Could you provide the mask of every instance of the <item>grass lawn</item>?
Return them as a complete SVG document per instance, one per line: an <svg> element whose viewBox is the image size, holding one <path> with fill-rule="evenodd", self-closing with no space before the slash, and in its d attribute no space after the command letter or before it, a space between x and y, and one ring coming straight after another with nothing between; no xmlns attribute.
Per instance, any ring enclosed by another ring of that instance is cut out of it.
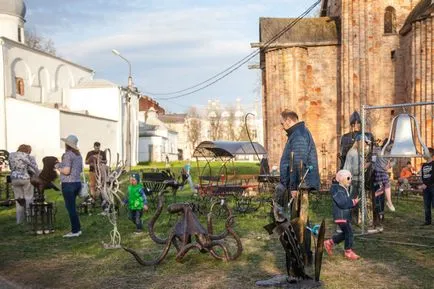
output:
<svg viewBox="0 0 434 289"><path fill-rule="evenodd" d="M80 216L83 233L79 238L63 239L62 235L69 231L69 220L60 194L51 191L47 193L49 200L55 202L57 209L55 226L57 230L53 234L37 236L32 235L28 225L15 225L15 208L0 208L0 288L254 288L256 280L266 279L285 272L284 252L276 236L269 236L262 227L267 224L266 209L261 208L255 213L237 214L235 229L242 239L244 250L240 258L228 263L216 260L208 254L201 254L196 250L190 251L180 264L175 261L175 249L172 248L165 260L160 265L153 267L141 267L130 254L120 249L108 250L103 248L102 242L109 242L111 227L106 217L97 214ZM363 259L356 261L348 261L343 258L343 245L337 247L333 256L324 255L321 278L325 288L434 288L434 225L422 228L423 214L422 197L395 201L396 213L386 213L383 233L355 239L355 250ZM122 244L134 248L143 253L151 248L156 250L163 247L153 243L147 234L138 236L133 234L134 226L127 218L126 212L123 207L120 212L118 229L122 238ZM323 196L320 200L312 201L310 216L313 223L319 223L325 217L327 224L326 238L330 236L334 227L331 218L331 202L329 196ZM257 173L259 169L258 165L239 164L238 170L243 173ZM192 197L188 185L178 195L178 201L187 201ZM165 213L160 219L165 222L157 224L161 233L168 229L167 223L168 217ZM423 244L431 247L423 247L395 244L386 241ZM154 208L144 216L145 224L151 218ZM192 174L197 177L197 173L192 162L193 170ZM181 164L176 164L175 171L179 171ZM135 169L149 169L143 167Z"/></svg>

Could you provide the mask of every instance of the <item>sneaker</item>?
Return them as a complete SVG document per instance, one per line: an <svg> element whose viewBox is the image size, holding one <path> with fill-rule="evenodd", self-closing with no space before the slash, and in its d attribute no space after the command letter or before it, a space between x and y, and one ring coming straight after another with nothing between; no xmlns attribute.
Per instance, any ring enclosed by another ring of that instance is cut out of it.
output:
<svg viewBox="0 0 434 289"><path fill-rule="evenodd" d="M133 233L136 235L141 235L143 232L139 230L138 230Z"/></svg>
<svg viewBox="0 0 434 289"><path fill-rule="evenodd" d="M326 251L329 256L333 255L333 250L332 252L333 247L334 243L333 245L333 240L329 239L329 240L324 241L324 247L326 250Z"/></svg>
<svg viewBox="0 0 434 289"><path fill-rule="evenodd" d="M432 225L431 224L431 222L425 222L421 225L424 226Z"/></svg>
<svg viewBox="0 0 434 289"><path fill-rule="evenodd" d="M395 208L392 203L390 203L386 201L386 204L390 211L395 212Z"/></svg>
<svg viewBox="0 0 434 289"><path fill-rule="evenodd" d="M345 259L346 258L350 260L356 260L360 258L361 257L354 253L355 252L351 249L348 249L350 250L345 250L345 254L344 252Z"/></svg>
<svg viewBox="0 0 434 289"><path fill-rule="evenodd" d="M77 231L79 232L75 233L70 232L64 235L63 238L68 238L77 237L81 235L82 233L82 231Z"/></svg>

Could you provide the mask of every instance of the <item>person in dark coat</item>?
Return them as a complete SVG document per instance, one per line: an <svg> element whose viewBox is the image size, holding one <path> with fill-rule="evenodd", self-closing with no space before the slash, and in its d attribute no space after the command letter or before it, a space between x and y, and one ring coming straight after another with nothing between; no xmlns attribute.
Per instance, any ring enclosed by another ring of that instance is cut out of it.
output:
<svg viewBox="0 0 434 289"><path fill-rule="evenodd" d="M351 211L359 202L359 198L351 199L348 189L350 187L352 178L350 170L340 170L336 175L336 182L333 183L330 189L333 201L333 217L334 221L340 228L342 232L335 234L332 238L325 241L324 246L329 256L333 254L332 250L334 245L344 241L346 242L344 246L345 250L344 256L348 259L355 260L359 258L352 249L353 241L354 238L351 223L352 218Z"/></svg>
<svg viewBox="0 0 434 289"><path fill-rule="evenodd" d="M429 154L424 156L426 162L422 165L421 172L421 177L424 184L420 186L423 190L424 195L423 196L424 201L425 221L423 225L432 225L432 219L431 208L434 207L434 159L433 161L434 155L434 149L429 147Z"/></svg>
<svg viewBox="0 0 434 289"><path fill-rule="evenodd" d="M299 121L298 115L294 112L289 110L284 110L281 114L281 123L282 127L287 133L288 139L283 152L280 163L280 187L285 189L291 192L292 197L296 197L298 189L304 176L305 176L303 185L308 189L318 190L320 186L320 182L317 153L315 143L310 132L303 121ZM282 202L281 192L277 197L277 202L282 206L286 206Z"/></svg>
<svg viewBox="0 0 434 289"><path fill-rule="evenodd" d="M343 169L346 159L347 154L353 145L355 141L356 136L361 133L361 118L358 112L354 111L351 115L349 120L350 122L350 128L351 126L350 132L346 133L341 137L340 144L340 150L339 154L340 164L340 169ZM374 138L373 134L369 132L365 132L365 138L367 138L371 145L371 152L372 150L372 146L374 142Z"/></svg>

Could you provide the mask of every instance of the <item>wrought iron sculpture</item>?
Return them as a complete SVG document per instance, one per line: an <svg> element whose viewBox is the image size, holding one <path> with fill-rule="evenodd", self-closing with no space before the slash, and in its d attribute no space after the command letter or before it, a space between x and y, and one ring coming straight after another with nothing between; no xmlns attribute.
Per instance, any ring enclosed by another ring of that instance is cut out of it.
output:
<svg viewBox="0 0 434 289"><path fill-rule="evenodd" d="M44 192L47 189L53 189L57 191L61 191L52 182L58 177L54 167L58 160L55 156L48 156L43 158L43 168L39 175L31 178L31 183L34 187L35 192L34 201L30 205L30 211L29 215L32 226L32 230L37 234L46 234L54 232L54 216L53 214L54 206L52 202L46 202Z"/></svg>
<svg viewBox="0 0 434 289"><path fill-rule="evenodd" d="M9 175L6 175L0 174L0 206L10 206L14 204L14 200L12 199L11 198L11 191L10 186L11 180ZM0 172L1 174L3 168L8 166L9 164L9 152L5 150L0 150ZM5 193L4 197L2 196L3 192Z"/></svg>
<svg viewBox="0 0 434 289"><path fill-rule="evenodd" d="M119 153L117 156L116 167L113 169L102 162L98 159L95 166L96 182L96 189L100 191L103 201L103 205L105 214L108 218L109 222L114 226L110 233L111 239L109 244L102 242L104 248L109 249L121 248L121 237L117 227L117 219L118 209L116 205L116 200L121 202L121 196L124 194L119 190L120 184L119 178L125 171L125 162L119 160ZM110 164L111 160L111 153L109 149L106 149L105 152L107 156L108 163Z"/></svg>
<svg viewBox="0 0 434 289"><path fill-rule="evenodd" d="M162 190L159 194L158 199L158 206L155 214L150 221L148 225L150 237L157 244L165 245L159 257L153 260L143 260L136 251L129 248L124 247L125 250L133 255L139 264L146 266L159 264L166 256L169 251L172 244L174 245L177 251L176 259L179 263L190 250L195 248L203 253L208 252L214 257L225 261L234 260L240 256L242 252L242 246L240 238L233 229L234 221L234 217L230 209L223 200L213 203L207 220L207 229L204 228L197 217L193 212L191 204L185 203L179 203L173 204L168 207L168 212L172 214L180 213L182 217L173 227L170 231L168 238L163 239L155 235L154 226L162 211L164 204L164 195L166 191ZM228 216L225 225L225 230L221 233L216 235L213 231L212 214L214 205L220 205ZM235 239L236 245L236 252L232 254L222 240L230 236ZM220 248L223 253L219 254L215 248Z"/></svg>
<svg viewBox="0 0 434 289"><path fill-rule="evenodd" d="M271 234L276 233L285 251L286 257L286 267L288 276L277 276L271 279L256 282L256 285L265 287L282 285L289 286L292 284L306 288L318 287L322 263L323 247L325 231L325 221L323 220L318 230L309 228L308 208L309 202L308 195L309 191L304 184L304 181L307 171L300 183L297 196L288 202L285 202L290 210L287 215L284 210L277 202L273 200L273 222L263 227ZM315 249L315 279L313 280L305 271L306 266L312 263L311 242L311 235L312 231L317 237ZM290 193L286 191L287 196Z"/></svg>

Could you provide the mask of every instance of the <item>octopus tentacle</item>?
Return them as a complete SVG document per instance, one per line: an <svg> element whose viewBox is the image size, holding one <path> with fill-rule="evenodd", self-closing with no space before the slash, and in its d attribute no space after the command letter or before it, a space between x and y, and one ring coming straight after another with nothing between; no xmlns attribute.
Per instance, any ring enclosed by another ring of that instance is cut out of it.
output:
<svg viewBox="0 0 434 289"><path fill-rule="evenodd" d="M126 247L122 247L124 250L132 254L134 257L138 262L140 264L144 266L156 265L160 263L166 256L170 249L171 243L173 242L171 242L175 235L173 232L168 239L170 240L166 245L163 250L160 256L154 260L148 261L142 259L137 252L131 249Z"/></svg>

